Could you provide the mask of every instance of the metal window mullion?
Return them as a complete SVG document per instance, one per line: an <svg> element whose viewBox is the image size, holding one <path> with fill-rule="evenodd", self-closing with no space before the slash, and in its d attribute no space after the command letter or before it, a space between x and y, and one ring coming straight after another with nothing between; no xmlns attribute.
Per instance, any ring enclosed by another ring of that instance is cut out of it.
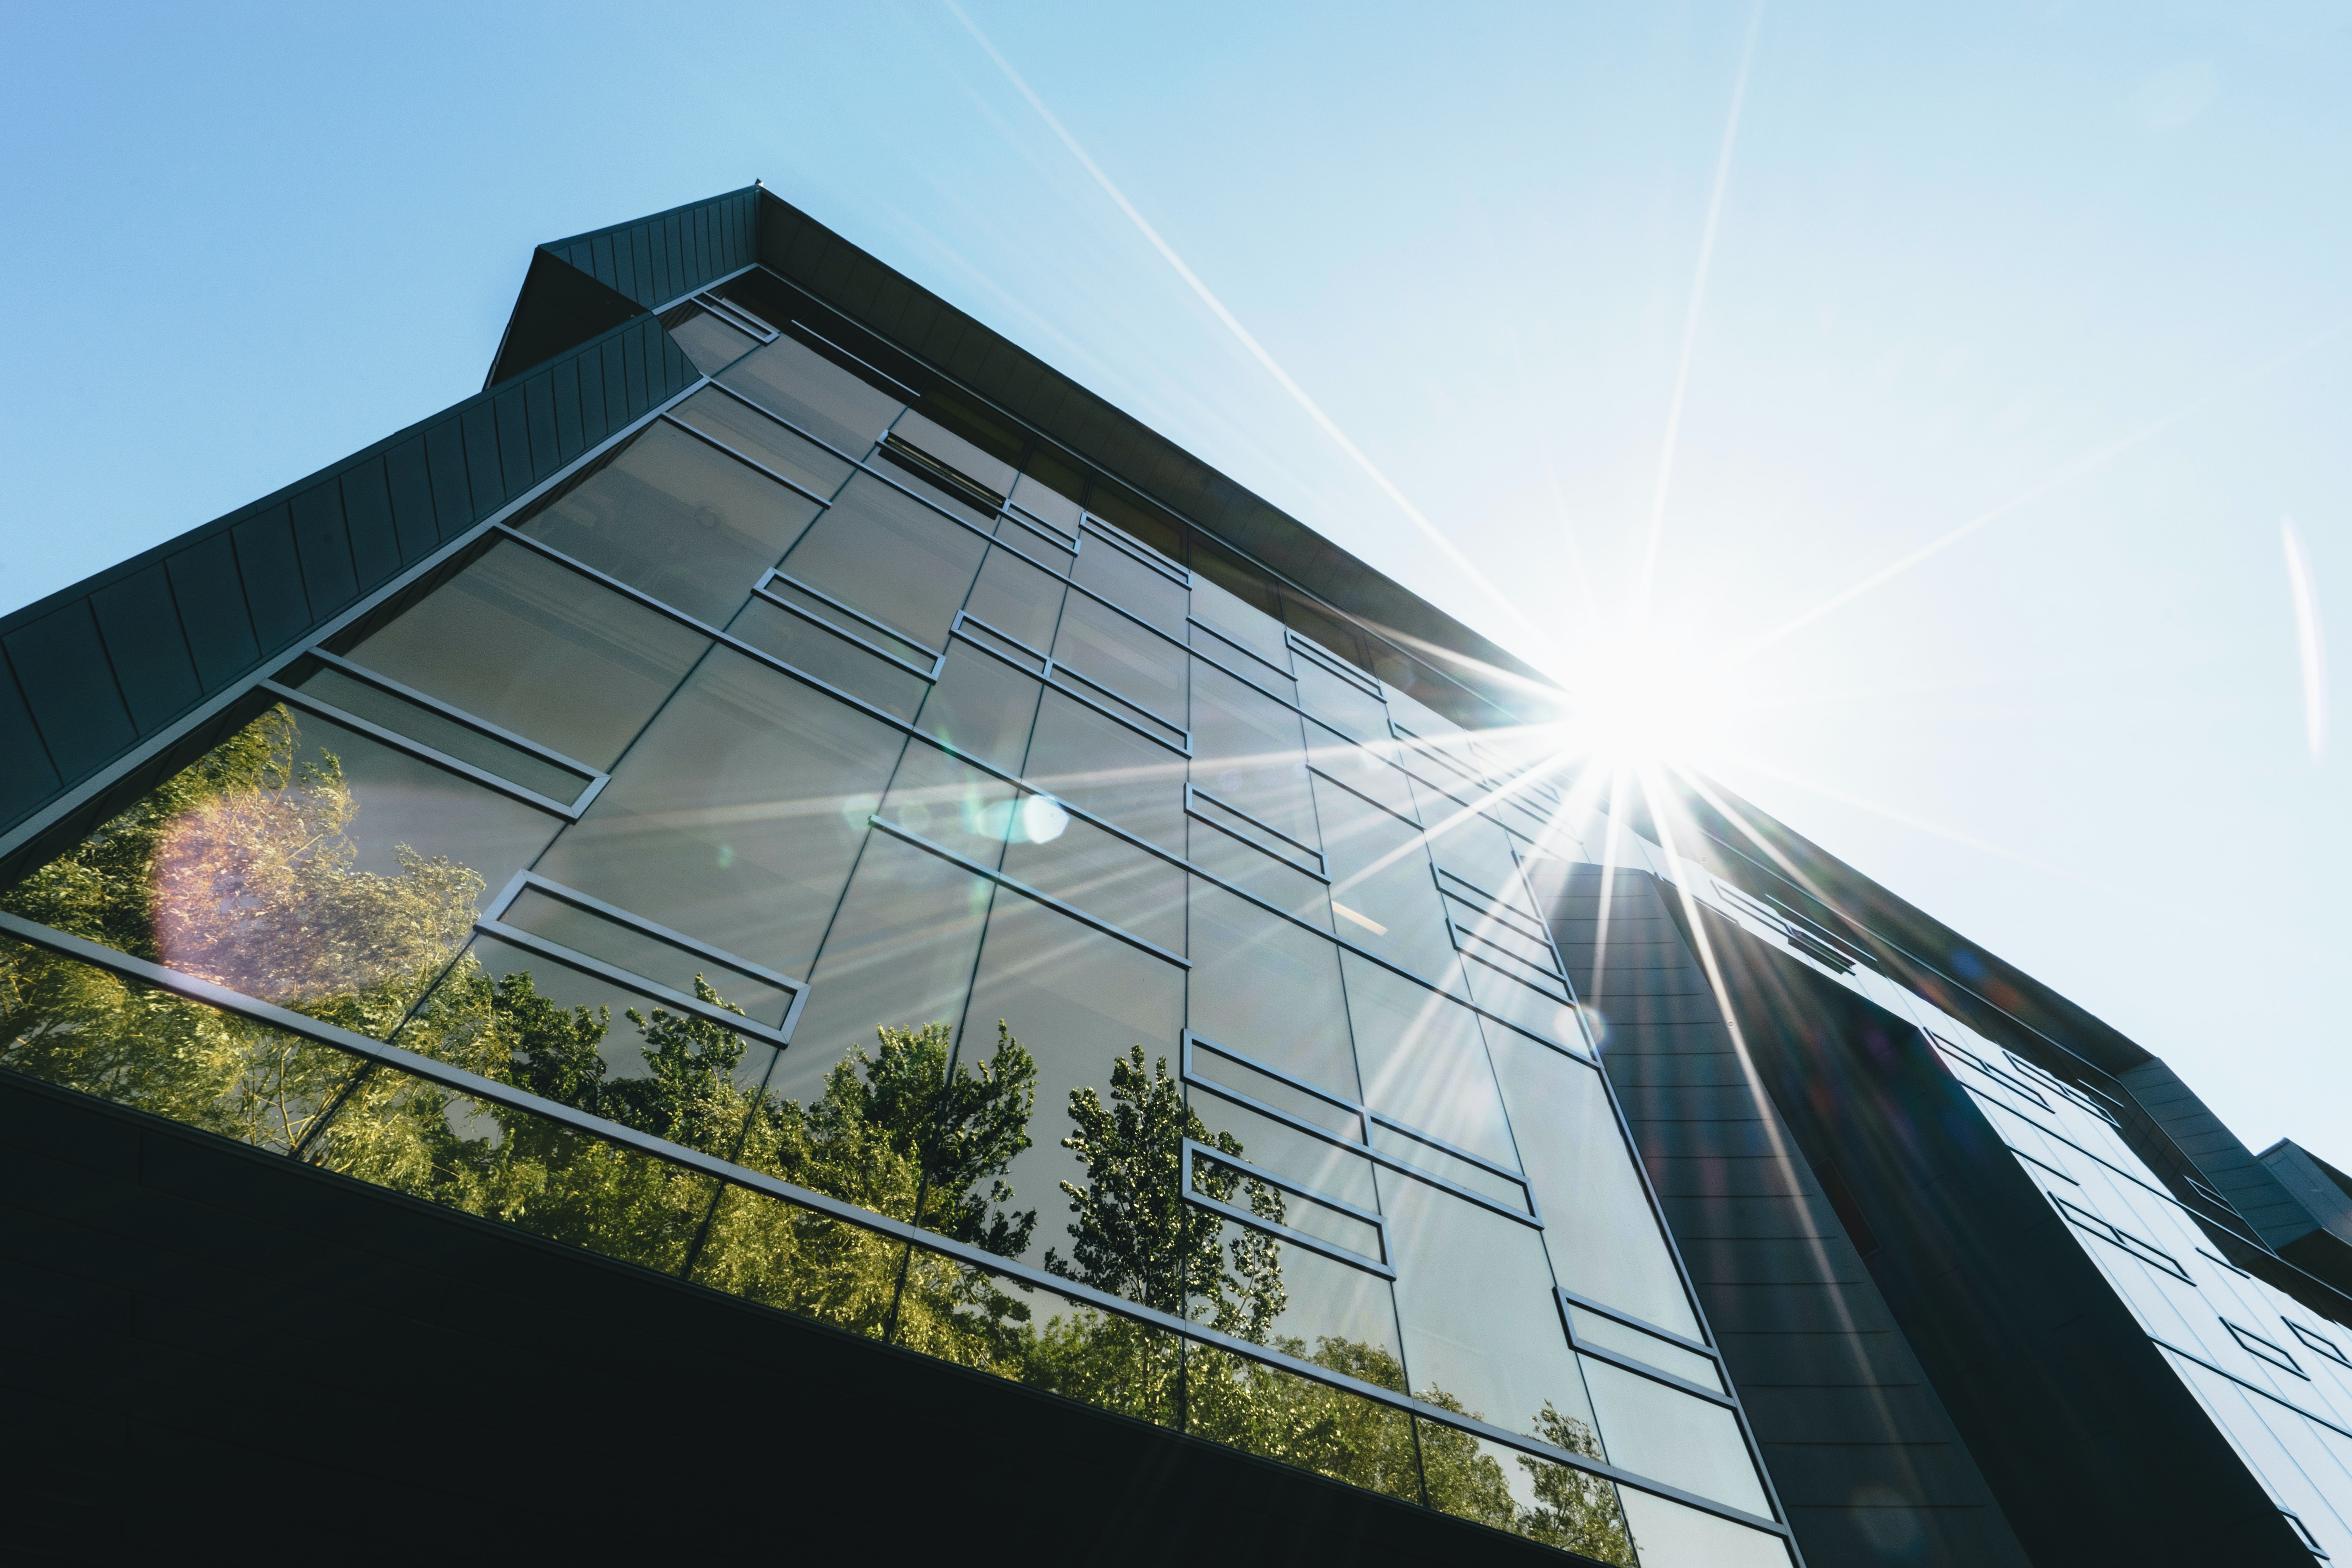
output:
<svg viewBox="0 0 2352 1568"><path fill-rule="evenodd" d="M584 805L562 803L398 732L270 679L256 682L249 690L274 696L286 704L308 710L385 745L568 822L577 820Z"/></svg>
<svg viewBox="0 0 2352 1568"><path fill-rule="evenodd" d="M1030 900L1164 961L1189 971L1192 965L1188 958L1172 952L1135 933L1045 892L1030 885L890 822L877 814L868 816L869 826L1011 889Z"/></svg>
<svg viewBox="0 0 2352 1568"><path fill-rule="evenodd" d="M560 752L543 743L490 722L429 693L410 687L324 648L313 647L309 657L367 684L436 712L481 734L583 776L584 782L608 777L605 773Z"/></svg>

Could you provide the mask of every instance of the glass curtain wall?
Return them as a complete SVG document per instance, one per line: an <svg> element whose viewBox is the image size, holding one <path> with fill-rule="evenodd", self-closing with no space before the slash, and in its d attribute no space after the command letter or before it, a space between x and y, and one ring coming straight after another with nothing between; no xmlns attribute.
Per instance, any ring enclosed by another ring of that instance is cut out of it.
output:
<svg viewBox="0 0 2352 1568"><path fill-rule="evenodd" d="M677 327L711 380L589 462L558 490L257 689L234 734L0 900L0 1064L404 1192L1615 1563L1788 1563L1773 1506L1607 1095L1522 865L1559 847L1558 793L1506 737L1475 737L1388 679L1437 680L1165 517L1037 457L997 456L736 300Z"/></svg>

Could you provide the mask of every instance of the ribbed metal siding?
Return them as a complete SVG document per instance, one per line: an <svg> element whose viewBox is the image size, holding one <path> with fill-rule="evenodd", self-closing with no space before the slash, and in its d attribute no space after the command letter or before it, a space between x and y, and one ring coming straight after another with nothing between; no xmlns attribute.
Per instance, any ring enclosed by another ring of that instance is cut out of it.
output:
<svg viewBox="0 0 2352 1568"><path fill-rule="evenodd" d="M0 620L0 828L10 827L294 643L368 592L556 470L592 444L690 384L697 373L651 317L628 323L519 380L476 397L282 490ZM693 232L708 237L720 226L698 221Z"/></svg>
<svg viewBox="0 0 2352 1568"><path fill-rule="evenodd" d="M749 188L625 224L554 242L541 247L645 308L660 306L758 260L756 240L757 188Z"/></svg>

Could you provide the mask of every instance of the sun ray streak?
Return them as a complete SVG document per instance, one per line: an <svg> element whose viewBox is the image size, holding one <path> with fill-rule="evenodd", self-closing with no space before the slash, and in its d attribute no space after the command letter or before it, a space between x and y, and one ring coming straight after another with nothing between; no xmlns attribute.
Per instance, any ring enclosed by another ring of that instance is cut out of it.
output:
<svg viewBox="0 0 2352 1568"><path fill-rule="evenodd" d="M1685 314L1674 386L1648 520L1634 601L1635 619L1645 617L1651 600L1657 556L1699 321L1749 75L1764 13L1763 0L1758 0L1749 22L1714 175L1695 276Z"/></svg>
<svg viewBox="0 0 2352 1568"><path fill-rule="evenodd" d="M1401 490L1292 378L1160 235L955 1L941 1L1090 176L1192 290L1312 420L1438 550L1556 662L1561 657L1554 640L1489 579Z"/></svg>
<svg viewBox="0 0 2352 1568"><path fill-rule="evenodd" d="M1972 518L1739 648L1725 663L1738 664L1970 536L1981 529L2069 481L2097 468L2252 382L2294 360L2352 326L2349 318L2231 377L2178 409L2116 440L2083 453L2016 496Z"/></svg>
<svg viewBox="0 0 2352 1568"><path fill-rule="evenodd" d="M2063 868L1822 784L1779 770L1748 756L1728 759L1737 766L1884 818L1887 820L2036 870L2078 883L2085 882L2084 878Z"/></svg>
<svg viewBox="0 0 2352 1568"><path fill-rule="evenodd" d="M2306 743L2315 766L2324 762L2327 721L2327 690L2325 644L2318 601L2307 552L2299 531L2292 517L2282 518L2282 542L2296 620L2298 651L2301 662Z"/></svg>

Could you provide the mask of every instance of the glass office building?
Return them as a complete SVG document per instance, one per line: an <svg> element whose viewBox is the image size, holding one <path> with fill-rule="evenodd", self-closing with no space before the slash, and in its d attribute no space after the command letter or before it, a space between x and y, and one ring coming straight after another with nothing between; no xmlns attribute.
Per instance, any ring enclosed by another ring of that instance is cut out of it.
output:
<svg viewBox="0 0 2352 1568"><path fill-rule="evenodd" d="M2207 1507L2247 1562L2352 1553L2352 1340L2339 1294L2197 1173L2217 1156L2036 1021L2056 1000L1915 957L1908 909L1717 793L1577 774L1533 672L758 188L540 249L484 394L313 479L1 622L0 1069L322 1173L1156 1429L1294 1468L1364 1500L1467 1521L1456 1551L1542 1548L1647 1568L1864 1561L2037 1561L2104 1518L2102 1483L2051 1474L2015 1399L2095 1411L2098 1392L2032 1378L2000 1413L1970 1393L2007 1330L1997 1311L1940 1324L1936 1265L1877 1237L1952 1232L1873 1207L1960 1173L2037 1252L1981 1259L1996 1277L2093 1281L2177 1380L2215 1483ZM1790 1344L1873 1346L1877 1313L1914 1383L1774 1372ZM1877 1078L1922 1089L1956 1161L1898 1131L1919 1097L1822 1109ZM2122 1497L2136 1460L2094 1419L2081 1467ZM1822 1038L1878 1042L1842 1065Z"/></svg>

